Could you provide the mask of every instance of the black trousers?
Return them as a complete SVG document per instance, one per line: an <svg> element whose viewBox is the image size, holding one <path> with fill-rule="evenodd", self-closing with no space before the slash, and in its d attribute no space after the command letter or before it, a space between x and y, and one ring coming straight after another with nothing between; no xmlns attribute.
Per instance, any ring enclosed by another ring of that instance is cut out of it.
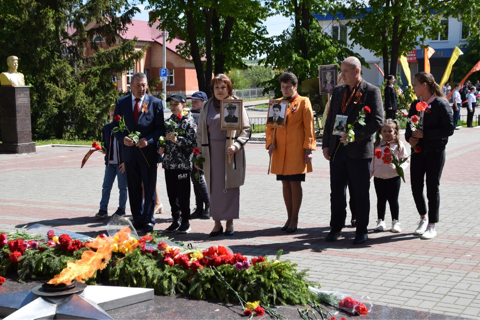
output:
<svg viewBox="0 0 480 320"><path fill-rule="evenodd" d="M473 127L472 122L473 122L473 118L475 113L476 103L472 103L472 110L474 111L470 112L468 109L467 118L467 127Z"/></svg>
<svg viewBox="0 0 480 320"><path fill-rule="evenodd" d="M149 168L144 159L145 158L135 157L130 161L125 163L129 200L133 219L135 223L142 224L150 223L155 224L154 214L155 198L157 175L157 167L151 164ZM144 186L144 195L142 191L142 181Z"/></svg>
<svg viewBox="0 0 480 320"><path fill-rule="evenodd" d="M395 119L396 117L396 110L391 109L393 110L386 109L385 112L386 112L385 119Z"/></svg>
<svg viewBox="0 0 480 320"><path fill-rule="evenodd" d="M331 207L331 218L330 222L331 230L338 233L345 225L346 213L346 191L347 185L350 181L355 199L356 229L357 234L366 234L369 221L370 203L369 199L370 177L370 168L371 158L365 159L352 159L347 155L345 147L342 144L338 149L334 158L330 162Z"/></svg>
<svg viewBox="0 0 480 320"><path fill-rule="evenodd" d="M402 177L398 176L393 178L387 179L383 179L374 177L374 184L377 196L377 213L378 219L385 220L386 203L388 201L390 208L392 220L399 220L399 204L398 199L400 190L401 182L401 178Z"/></svg>
<svg viewBox="0 0 480 320"><path fill-rule="evenodd" d="M190 170L175 170L165 169L165 178L167 190L169 201L171 208L172 216L173 220L183 224L189 222L190 210L190 192L191 187L190 180Z"/></svg>
<svg viewBox="0 0 480 320"><path fill-rule="evenodd" d="M204 178L204 174L203 169L201 169L197 170L194 165L191 174L191 178L194 188L195 197L196 201L196 207L199 208L203 208L203 204L208 205L210 204L210 199L208 189ZM199 175L199 179L195 178L195 176L198 171Z"/></svg>
<svg viewBox="0 0 480 320"><path fill-rule="evenodd" d="M423 215L427 214L427 207L423 193L424 183L424 178L426 175L426 183L428 203L428 215L429 223L435 223L439 222L440 193L439 190L440 181L445 161L445 150L440 151L432 151L416 153L412 153L410 167L412 194L419 214Z"/></svg>
<svg viewBox="0 0 480 320"><path fill-rule="evenodd" d="M351 220L356 220L356 212L355 201L356 203L355 195L353 191L352 183L349 180L348 185L348 189L350 198L349 202L349 206L351 213Z"/></svg>

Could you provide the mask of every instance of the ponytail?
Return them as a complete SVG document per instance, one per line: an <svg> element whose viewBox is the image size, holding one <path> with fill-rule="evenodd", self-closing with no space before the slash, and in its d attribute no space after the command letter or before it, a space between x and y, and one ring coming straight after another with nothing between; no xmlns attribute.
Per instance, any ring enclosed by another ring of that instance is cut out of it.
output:
<svg viewBox="0 0 480 320"><path fill-rule="evenodd" d="M430 93L435 96L446 100L446 99L443 92L440 87L435 81L434 76L430 73L424 72L420 72L415 75L415 77L419 83L420 82L422 84L426 82L430 90Z"/></svg>

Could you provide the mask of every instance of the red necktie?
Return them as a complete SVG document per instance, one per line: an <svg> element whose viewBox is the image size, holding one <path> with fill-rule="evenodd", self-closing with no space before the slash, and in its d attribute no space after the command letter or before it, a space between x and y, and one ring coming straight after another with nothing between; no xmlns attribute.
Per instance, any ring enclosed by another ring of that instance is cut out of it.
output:
<svg viewBox="0 0 480 320"><path fill-rule="evenodd" d="M136 103L134 108L133 112L135 123L136 124L137 124L140 112L140 103L138 103L142 100L138 98L135 98Z"/></svg>

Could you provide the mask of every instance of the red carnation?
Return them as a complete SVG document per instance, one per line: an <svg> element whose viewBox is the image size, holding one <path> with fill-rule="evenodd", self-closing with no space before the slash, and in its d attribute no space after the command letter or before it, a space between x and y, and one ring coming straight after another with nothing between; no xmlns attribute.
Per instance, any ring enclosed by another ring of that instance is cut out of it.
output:
<svg viewBox="0 0 480 320"><path fill-rule="evenodd" d="M114 121L119 122L121 120L121 116L120 115L116 115L114 118Z"/></svg>
<svg viewBox="0 0 480 320"><path fill-rule="evenodd" d="M227 249L223 246L218 246L218 253L221 255L229 254L228 253Z"/></svg>
<svg viewBox="0 0 480 320"><path fill-rule="evenodd" d="M411 120L413 123L417 123L419 121L419 117L417 115L413 115L411 119Z"/></svg>
<svg viewBox="0 0 480 320"><path fill-rule="evenodd" d="M179 120L183 119L182 118L182 116L180 113L176 115L176 118Z"/></svg>
<svg viewBox="0 0 480 320"><path fill-rule="evenodd" d="M392 160L391 154L384 154L384 156L382 157L384 164L391 164Z"/></svg>
<svg viewBox="0 0 480 320"><path fill-rule="evenodd" d="M366 105L363 109L365 113L370 113L371 111L371 109L367 106Z"/></svg>
<svg viewBox="0 0 480 320"><path fill-rule="evenodd" d="M265 312L265 309L263 308L259 305L254 311L255 311L255 315L258 316L263 316Z"/></svg>
<svg viewBox="0 0 480 320"><path fill-rule="evenodd" d="M162 242L158 244L157 247L158 250L165 251L168 246L165 242Z"/></svg>
<svg viewBox="0 0 480 320"><path fill-rule="evenodd" d="M384 150L384 153L388 154L391 153L391 149L388 147L387 146Z"/></svg>
<svg viewBox="0 0 480 320"><path fill-rule="evenodd" d="M428 106L429 105L425 102L418 102L416 105L416 109L418 112L425 111Z"/></svg>
<svg viewBox="0 0 480 320"><path fill-rule="evenodd" d="M197 147L196 146L193 150L193 154L196 155L198 155L200 153L200 149Z"/></svg>
<svg viewBox="0 0 480 320"><path fill-rule="evenodd" d="M137 241L139 242L149 242L153 239L151 235L146 235L144 236Z"/></svg>
<svg viewBox="0 0 480 320"><path fill-rule="evenodd" d="M21 256L22 258L22 253L18 251L14 251L16 252L13 252L9 254L9 258L12 263L17 263L20 261L18 260Z"/></svg>
<svg viewBox="0 0 480 320"><path fill-rule="evenodd" d="M382 151L380 149L376 149L375 152L375 157L377 157L377 159L380 159L382 155Z"/></svg>
<svg viewBox="0 0 480 320"><path fill-rule="evenodd" d="M359 303L355 308L355 312L356 310L359 314L364 315L368 314L368 310L364 304L363 303Z"/></svg>
<svg viewBox="0 0 480 320"><path fill-rule="evenodd" d="M244 315L250 317L252 315L252 311L249 309L245 309L243 313Z"/></svg>
<svg viewBox="0 0 480 320"><path fill-rule="evenodd" d="M0 285L1 285L5 282L5 278L0 276Z"/></svg>
<svg viewBox="0 0 480 320"><path fill-rule="evenodd" d="M416 153L420 153L422 150L420 146L416 146L414 149L415 154Z"/></svg>
<svg viewBox="0 0 480 320"><path fill-rule="evenodd" d="M171 258L167 258L163 260L170 266L173 267L174 265L174 260Z"/></svg>
<svg viewBox="0 0 480 320"><path fill-rule="evenodd" d="M256 258L252 258L251 261L254 266L257 262L259 260Z"/></svg>
<svg viewBox="0 0 480 320"><path fill-rule="evenodd" d="M257 263L264 262L265 262L265 258L261 256L259 256L257 262Z"/></svg>
<svg viewBox="0 0 480 320"><path fill-rule="evenodd" d="M218 267L223 264L224 264L221 258L219 257L217 257L213 259L214 263L212 264L216 267Z"/></svg>

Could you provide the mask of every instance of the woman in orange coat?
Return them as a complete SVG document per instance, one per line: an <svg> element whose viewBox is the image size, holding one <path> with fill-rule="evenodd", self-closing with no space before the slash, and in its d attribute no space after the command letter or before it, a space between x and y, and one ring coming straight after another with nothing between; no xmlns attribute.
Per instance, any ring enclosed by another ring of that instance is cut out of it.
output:
<svg viewBox="0 0 480 320"><path fill-rule="evenodd" d="M289 72L285 72L280 75L279 79L283 96L282 100L287 100L289 101L285 116L285 126L276 129L275 140L273 142L273 136L274 128L268 127L266 131L266 147L272 157L271 173L277 174L277 180L282 181L284 200L288 214L288 218L281 230L291 233L297 231L298 217L303 195L301 184L305 179L305 174L312 171L312 150L316 150L316 142L314 130L313 113L309 98L299 96L297 92L298 80L294 74Z"/></svg>

